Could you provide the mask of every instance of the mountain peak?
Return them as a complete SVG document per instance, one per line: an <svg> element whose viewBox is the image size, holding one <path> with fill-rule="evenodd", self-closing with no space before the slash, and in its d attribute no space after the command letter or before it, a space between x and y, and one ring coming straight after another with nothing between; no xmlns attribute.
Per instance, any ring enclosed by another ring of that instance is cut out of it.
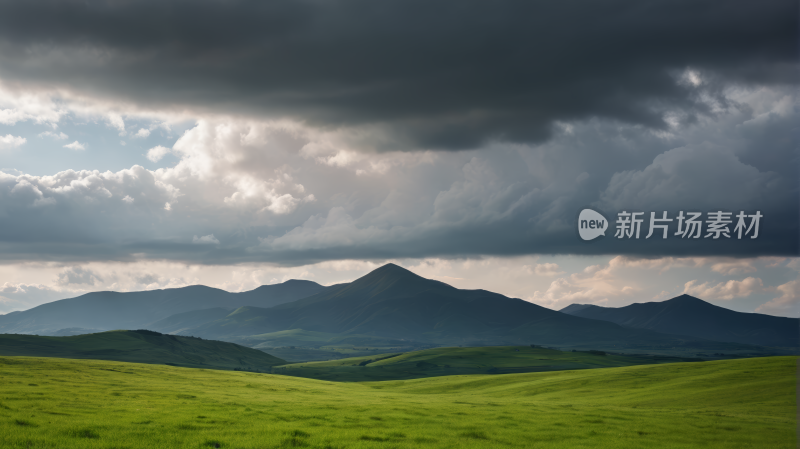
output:
<svg viewBox="0 0 800 449"><path fill-rule="evenodd" d="M573 314L581 310L583 310L592 307L598 307L592 304L580 304L574 303L576 304L571 304L559 310L559 312L570 314Z"/></svg>
<svg viewBox="0 0 800 449"><path fill-rule="evenodd" d="M410 289L414 290L430 288L432 284L439 284L438 282L426 279L404 268L392 263L389 263L374 270L351 283L346 289L351 292L360 291L368 297L370 297L381 292L385 292L389 289L399 289L407 293Z"/></svg>
<svg viewBox="0 0 800 449"><path fill-rule="evenodd" d="M665 301L663 303L684 304L691 305L702 304L711 304L703 300L687 294L683 294Z"/></svg>
<svg viewBox="0 0 800 449"><path fill-rule="evenodd" d="M382 273L389 274L387 273L398 274L415 274L409 270L402 267L393 263L388 263L374 270L370 273Z"/></svg>
<svg viewBox="0 0 800 449"><path fill-rule="evenodd" d="M378 280L387 281L396 281L401 280L405 281L412 280L428 280L408 270L393 263L387 263L355 281L356 282L364 281L373 282Z"/></svg>

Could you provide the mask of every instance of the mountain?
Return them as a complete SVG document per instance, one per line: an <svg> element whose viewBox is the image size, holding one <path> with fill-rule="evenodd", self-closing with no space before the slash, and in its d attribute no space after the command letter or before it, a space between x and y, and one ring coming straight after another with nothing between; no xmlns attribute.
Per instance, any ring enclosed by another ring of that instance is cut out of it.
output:
<svg viewBox="0 0 800 449"><path fill-rule="evenodd" d="M603 321L581 318L542 307L520 299L515 299L483 290L461 290L440 282L423 278L394 264L388 264L353 282L292 302L270 308L242 307L222 319L193 328L183 333L202 337L235 341L247 336L293 329L346 335L357 334L443 345L481 346L507 344L542 344L579 347L635 350L656 347L672 349L689 345L693 348L706 347L707 342L697 338L661 334L654 331L625 327Z"/></svg>
<svg viewBox="0 0 800 449"><path fill-rule="evenodd" d="M114 329L134 329L145 328L154 323L176 314L202 309L221 308L235 309L244 306L270 307L303 298L325 290L327 288L313 282L302 280L292 280L279 284L262 286L248 292L234 293L199 285L180 288L134 292L95 292L76 297L44 304L26 311L0 315L0 333L24 333L28 334L51 333L65 328Z"/></svg>
<svg viewBox="0 0 800 449"><path fill-rule="evenodd" d="M0 334L0 356L9 356L52 357L108 360L141 363L162 364L195 368L255 370L264 371L273 366L285 364L283 360L261 351L225 342L204 340L197 338L173 336L145 330L116 331L65 337L51 337L9 334Z"/></svg>
<svg viewBox="0 0 800 449"><path fill-rule="evenodd" d="M610 322L632 328L653 330L658 332L691 336L721 342L730 342L779 347L800 347L800 319L773 316L755 313L742 313L719 307L689 295L682 295L675 298L661 302L636 303L625 307L615 308L575 304L565 307L561 312L580 317Z"/></svg>

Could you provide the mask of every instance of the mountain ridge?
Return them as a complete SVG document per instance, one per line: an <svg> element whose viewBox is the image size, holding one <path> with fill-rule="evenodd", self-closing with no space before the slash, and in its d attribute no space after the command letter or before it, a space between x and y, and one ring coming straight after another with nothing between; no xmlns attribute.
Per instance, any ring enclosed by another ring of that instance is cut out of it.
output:
<svg viewBox="0 0 800 449"><path fill-rule="evenodd" d="M99 291L51 302L26 310L0 316L0 333L47 333L66 328L132 329L146 328L152 324L176 314L209 308L224 307L233 309L246 305L258 305L268 307L302 298L328 288L311 281L292 280L279 284L265 285L246 292L233 293L211 287L196 285L178 288L130 292Z"/></svg>
<svg viewBox="0 0 800 449"><path fill-rule="evenodd" d="M299 300L270 308L244 307L223 318L186 331L187 334L209 338L234 341L256 335L295 329L344 335L357 334L402 340L412 340L427 344L476 346L526 344L540 344L613 349L627 348L632 351L648 348L708 347L708 340L682 335L669 335L644 329L635 329L599 320L586 319L559 312L522 300L483 290L461 290L441 282L423 278L395 265L386 265L354 281ZM716 351L735 346L713 342Z"/></svg>
<svg viewBox="0 0 800 449"><path fill-rule="evenodd" d="M588 304L574 304L561 309L561 312L575 316L615 323L627 327L691 336L710 340L778 347L800 347L800 319L753 313L738 312L717 306L692 296L684 294L665 301L637 303L617 308L605 307Z"/></svg>

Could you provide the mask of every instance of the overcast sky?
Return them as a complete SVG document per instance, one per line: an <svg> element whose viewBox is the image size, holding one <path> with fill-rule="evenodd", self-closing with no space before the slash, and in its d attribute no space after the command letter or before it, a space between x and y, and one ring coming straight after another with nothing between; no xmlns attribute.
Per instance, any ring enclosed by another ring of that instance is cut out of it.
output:
<svg viewBox="0 0 800 449"><path fill-rule="evenodd" d="M474 1L35 1L0 1L0 284L0 314L97 289L136 290L201 283L238 291L296 276L327 283L350 281L389 260L462 288L484 288L558 309L573 302L615 305L665 299L685 292L736 310L800 316L800 232L797 2L626 1L496 2ZM731 237L705 238L709 212L760 214L758 238L737 237L732 216ZM577 236L577 215L586 206L601 212L611 223L606 236L586 243ZM616 221L620 212L644 212L640 238L614 238ZM703 232L698 239L675 236L678 212L702 212ZM666 240L659 230L646 239L651 211L672 219Z"/></svg>

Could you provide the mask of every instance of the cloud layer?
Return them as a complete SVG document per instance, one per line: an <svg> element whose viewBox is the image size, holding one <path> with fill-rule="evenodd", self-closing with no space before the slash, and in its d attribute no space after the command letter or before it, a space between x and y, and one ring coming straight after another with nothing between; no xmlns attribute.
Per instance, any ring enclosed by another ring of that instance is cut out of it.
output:
<svg viewBox="0 0 800 449"><path fill-rule="evenodd" d="M171 153L177 161L174 166L151 171L139 166L115 172L69 170L50 176L36 176L10 171L0 175L0 195L4 224L0 230L0 242L5 260L120 260L143 258L228 263L264 261L290 265L337 259L542 254L711 255L753 256L798 254L797 158L790 139L774 142L769 131L790 133L797 116L797 101L788 90L759 88L760 97L745 89L731 89L727 94L732 106L709 117L662 132L635 125L597 120L564 124L546 143L525 145L493 144L483 149L457 152L365 152L348 149L349 133L315 128L288 120L267 121L251 119L202 118L170 147L155 146L140 157L156 161ZM707 213L719 210L762 214L758 238L689 239L674 235L678 223L672 221L668 239L646 238L650 212L666 211L673 220L681 210ZM607 237L588 243L577 238L576 215L586 205L601 211L612 221ZM645 212L640 239L614 239L615 214L624 210ZM193 237L214 235L219 245L194 245ZM772 164L774 152L793 158L780 165ZM753 99L775 98L764 106ZM735 265L719 270L736 271Z"/></svg>
<svg viewBox="0 0 800 449"><path fill-rule="evenodd" d="M703 1L572 1L542 4L511 2L300 2L188 1L89 2L36 0L28 2L0 1L0 125L8 127L39 126L34 134L7 133L0 141L4 152L24 152L35 135L50 137L62 152L79 156L108 150L81 135L92 121L132 146L147 142L137 155L142 164L116 171L71 169L38 177L6 167L0 175L0 261L88 261L171 260L207 264L272 263L289 267L342 259L445 258L547 254L662 256L796 256L800 250L797 127L796 4L784 1L718 3ZM621 211L668 213L673 220L680 211L762 213L759 239L644 239L615 239L613 223ZM587 243L577 238L576 217L581 208L593 207L613 222L606 237ZM151 131L188 119L193 125L175 141L150 143ZM746 274L748 269L727 261L717 273ZM533 271L559 279L561 269L544 264ZM552 296L571 289L570 284L553 285ZM67 134L56 129L65 123L81 124Z"/></svg>

